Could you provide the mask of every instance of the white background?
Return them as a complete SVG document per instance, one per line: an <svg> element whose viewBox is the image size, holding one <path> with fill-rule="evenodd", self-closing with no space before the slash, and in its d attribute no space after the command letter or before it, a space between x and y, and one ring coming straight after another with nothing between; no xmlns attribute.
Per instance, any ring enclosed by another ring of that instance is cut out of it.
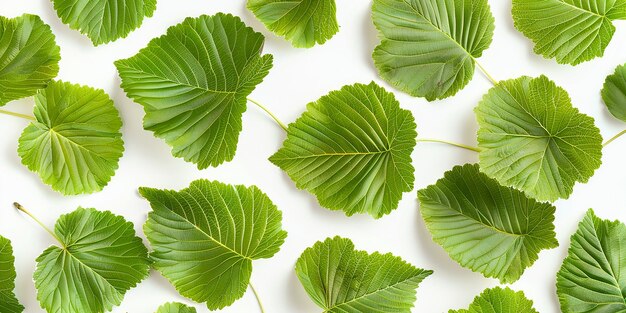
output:
<svg viewBox="0 0 626 313"><path fill-rule="evenodd" d="M104 89L115 101L124 121L123 131L126 150L116 174L103 192L87 196L64 197L53 191L22 165L16 151L18 137L28 121L0 115L0 233L13 241L17 270L16 293L28 312L40 312L32 279L36 257L48 246L54 243L53 239L29 218L13 209L12 202L19 201L52 228L59 215L70 212L79 206L110 210L133 222L139 235L149 209L149 204L138 196L137 188L141 186L176 189L186 187L193 179L204 178L235 184L258 185L283 211L283 224L289 235L280 252L272 259L255 261L252 281L260 293L268 313L321 312L308 298L294 274L294 265L301 252L315 242L337 234L351 238L359 249L394 253L417 266L436 271L419 288L415 312L445 312L452 308L464 308L485 288L496 286L498 282L461 267L449 258L442 248L433 243L420 216L415 192L433 183L455 165L478 161L475 153L445 145L420 143L413 154L416 171L415 190L405 194L397 210L379 220L364 216L347 217L341 212L332 212L320 207L313 196L296 188L287 176L266 160L281 146L286 134L263 112L251 104L243 118L244 126L235 160L219 167L200 171L192 164L171 156L169 146L142 129L143 108L128 99L119 87L120 81L112 61L133 55L152 38L163 34L168 27L182 21L185 17L226 11L239 16L250 26L267 36L266 52L275 55L274 69L250 96L267 106L286 123L294 121L303 111L307 103L347 84L375 81L393 90L378 78L370 56L378 41L370 16L371 1L338 0L339 33L324 45L308 49L297 49L269 32L245 8L245 0L159 0L156 13L128 37L107 45L94 47L86 37L62 24L48 0L0 0L0 15L12 17L27 13L37 14L52 27L61 48L60 79ZM557 64L534 54L530 42L513 28L510 0L489 0L497 23L493 43L479 60L496 79L545 74L569 91L574 103L581 111L594 117L605 138L609 138L626 126L611 117L602 103L599 93L605 77L626 60L626 24L617 22L617 31L603 58L574 67ZM594 208L600 217L626 221L626 166L623 161L626 150L626 137L613 143L604 151L603 164L588 184L576 186L571 199L557 201L556 230L561 247L540 253L539 259L511 288L525 292L540 313L559 312L555 289L555 275L567 251L570 236L588 208ZM438 138L475 145L477 127L472 109L491 85L479 71L470 84L455 96L444 101L429 102L394 91L403 107L414 112L420 137ZM127 293L123 303L113 312L150 313L167 300L186 302L165 279L153 271L148 279ZM223 312L259 312L253 293L249 293ZM32 110L33 102L29 99L8 104L5 109L28 113ZM195 304L200 312L209 312L203 304Z"/></svg>

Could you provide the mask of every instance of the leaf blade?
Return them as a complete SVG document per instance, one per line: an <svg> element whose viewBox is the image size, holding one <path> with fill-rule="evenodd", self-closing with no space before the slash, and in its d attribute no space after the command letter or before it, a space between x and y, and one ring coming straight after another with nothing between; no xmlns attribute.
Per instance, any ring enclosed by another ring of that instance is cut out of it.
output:
<svg viewBox="0 0 626 313"><path fill-rule="evenodd" d="M484 290L480 295L476 297L467 310L450 310L449 313L538 313L533 307L533 301L527 299L522 291L516 292L507 287L507 288L496 287L494 288Z"/></svg>
<svg viewBox="0 0 626 313"><path fill-rule="evenodd" d="M16 273L14 263L15 263L15 259L13 255L13 249L10 240L0 235L0 311L4 313L20 313L24 311L24 307L19 302L14 293Z"/></svg>

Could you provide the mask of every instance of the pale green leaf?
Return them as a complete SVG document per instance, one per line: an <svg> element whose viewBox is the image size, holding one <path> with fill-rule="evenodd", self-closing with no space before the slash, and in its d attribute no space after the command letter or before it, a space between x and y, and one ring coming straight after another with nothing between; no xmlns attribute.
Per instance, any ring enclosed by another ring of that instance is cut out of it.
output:
<svg viewBox="0 0 626 313"><path fill-rule="evenodd" d="M48 25L35 15L26 14L11 19L0 16L0 106L14 100L34 95L38 89L45 88L49 81L56 77L59 70L60 50L55 41L55 37Z"/></svg>
<svg viewBox="0 0 626 313"><path fill-rule="evenodd" d="M621 65L616 68L614 73L606 78L603 88L601 92L603 100L609 111L614 117L623 121L626 122L626 65Z"/></svg>
<svg viewBox="0 0 626 313"><path fill-rule="evenodd" d="M278 252L287 235L281 228L282 214L265 194L256 187L234 186L206 180L195 180L188 188L178 191L140 188L140 194L149 201L153 210L148 216L144 231L154 250L151 255L155 268L167 278L182 295L198 302L206 302L208 308L213 310L224 308L243 296L249 283L252 270L252 260L270 258Z"/></svg>
<svg viewBox="0 0 626 313"><path fill-rule="evenodd" d="M473 303L471 303L468 309L454 310L450 310L449 313L538 313L533 307L533 302L525 297L524 293L521 291L516 292L507 287L506 288L494 287L496 288L487 289L474 299Z"/></svg>
<svg viewBox="0 0 626 313"><path fill-rule="evenodd" d="M443 178L436 183L418 192L421 213L434 241L443 247L453 260L466 267L487 277L497 278L503 283L512 283L519 279L526 268L530 266L536 261L541 250L558 247L553 225L555 208L547 203L540 203L527 197L521 192L511 188L501 186L497 182L479 171L478 165L468 164L463 166L457 166L445 173Z"/></svg>
<svg viewBox="0 0 626 313"><path fill-rule="evenodd" d="M51 82L47 88L39 91L35 97L34 121L24 130L19 140L18 152L24 165L38 174L46 184L65 195L72 195L97 192L103 189L114 174L124 150L121 130L122 122L113 102L103 90L61 82Z"/></svg>
<svg viewBox="0 0 626 313"><path fill-rule="evenodd" d="M270 71L273 59L271 55L261 55L265 37L248 27L236 16L221 14L189 18L168 30L166 35L152 40L147 47L131 58L114 62L122 79L122 87L131 98L145 108L144 129L154 132L155 136L164 139L172 148L173 155L194 163L201 169L217 165L233 159L242 127L242 115L246 108L247 97Z"/></svg>
<svg viewBox="0 0 626 313"><path fill-rule="evenodd" d="M374 0L373 9L373 22L378 30L381 41L373 53L374 62L382 78L399 89L411 95L424 97L430 101L445 98L453 95L466 86L473 76L475 67L475 61L491 43L494 29L494 19L487 0Z"/></svg>
<svg viewBox="0 0 626 313"><path fill-rule="evenodd" d="M187 305L181 303L175 302L170 302L172 303L167 303L158 308L158 310L154 313L195 313L197 312L195 308L187 306Z"/></svg>
<svg viewBox="0 0 626 313"><path fill-rule="evenodd" d="M116 40L120 38L124 38L132 31L141 26L145 17L151 17L156 8L156 0L52 0L58 16L61 20L71 28L79 31L89 37L94 45L98 45Z"/></svg>
<svg viewBox="0 0 626 313"><path fill-rule="evenodd" d="M612 23L615 19L626 19L626 1L620 0L513 0L513 7L512 11L515 27L527 37L533 41L535 45L534 51L546 58L555 58L558 63L575 65L603 55L605 50L612 38L615 28Z"/></svg>
<svg viewBox="0 0 626 313"><path fill-rule="evenodd" d="M54 232L62 246L52 246L45 250L37 259L37 268L34 274L35 285L38 292L37 297L42 307L48 312L63 313L73 313L108 312L115 306L120 304L126 292L148 276L149 262L147 251L140 238L136 236L132 223L126 221L123 217L115 215L108 211L101 212L94 209L79 208L73 212L62 216L57 221Z"/></svg>
<svg viewBox="0 0 626 313"><path fill-rule="evenodd" d="M287 138L278 152L270 157L270 161L285 171L300 189L305 189L315 195L322 206L334 210L342 210L348 215L359 213L368 213L377 219L397 208L403 192L412 191L414 179L414 169L411 163L411 154L416 142L416 125L410 111L401 109L393 94L388 92L373 82L369 85L357 84L334 91L307 106L307 110L296 122L289 125Z"/></svg>
<svg viewBox="0 0 626 313"><path fill-rule="evenodd" d="M339 30L336 14L336 7L335 0L248 0L247 6L255 15L259 20L265 24L268 29L290 41L294 47L303 48L308 48L312 47L316 44L322 44L334 36Z"/></svg>
<svg viewBox="0 0 626 313"><path fill-rule="evenodd" d="M623 241L626 236L626 225L618 221L601 220L590 209L572 237L568 255L564 261L560 270L557 275L557 292L561 306L561 310L566 313L587 313L626 312L626 297L624 293L626 285L626 247Z"/></svg>
<svg viewBox="0 0 626 313"><path fill-rule="evenodd" d="M327 239L323 242L318 242L312 247L306 249L296 263L296 274L311 299L327 313L409 313L416 300L416 290L421 282L434 272L420 269L389 253L381 254L377 252L370 254L364 251L355 250L354 245L350 239L336 237Z"/></svg>
<svg viewBox="0 0 626 313"><path fill-rule="evenodd" d="M18 301L14 294L16 273L14 264L15 260L11 243L7 238L0 236L0 312L5 313L19 313L23 312L24 308Z"/></svg>
<svg viewBox="0 0 626 313"><path fill-rule="evenodd" d="M479 125L478 136L478 147L483 150L479 153L481 170L504 185L520 189L530 196L541 201L554 201L560 198L568 198L576 182L586 183L601 163L602 149L602 138L593 118L581 113L573 107L568 93L544 76L534 78L524 77L500 82L486 94L475 110Z"/></svg>

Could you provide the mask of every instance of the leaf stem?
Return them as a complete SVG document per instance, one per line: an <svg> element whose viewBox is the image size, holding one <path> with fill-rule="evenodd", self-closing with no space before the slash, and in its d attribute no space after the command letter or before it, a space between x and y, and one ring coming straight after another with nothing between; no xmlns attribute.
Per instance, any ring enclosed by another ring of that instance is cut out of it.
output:
<svg viewBox="0 0 626 313"><path fill-rule="evenodd" d="M259 295L256 290L252 284L253 283L249 283L249 285L251 289L253 292L254 296L255 296L257 301L260 308L261 313L265 313L265 311L261 300L260 299Z"/></svg>
<svg viewBox="0 0 626 313"><path fill-rule="evenodd" d="M493 85L497 85L498 83L498 81L491 76L481 64L474 58L475 59L473 59L475 63L478 67L483 73L491 82Z"/></svg>
<svg viewBox="0 0 626 313"><path fill-rule="evenodd" d="M250 102L251 102L259 107L272 117L272 118L283 130L287 131L287 126L282 122L270 111L266 107L262 105L258 102L252 99L248 98L246 99Z"/></svg>
<svg viewBox="0 0 626 313"><path fill-rule="evenodd" d="M52 230L47 227L37 218L20 204L16 202L12 203L16 208L29 216L36 222L54 238L64 247L65 247L64 243L63 242Z"/></svg>
<svg viewBox="0 0 626 313"><path fill-rule="evenodd" d="M621 136L626 133L626 129L625 129L614 136L604 143L603 142L603 147L605 147L612 142L617 139Z"/></svg>
<svg viewBox="0 0 626 313"><path fill-rule="evenodd" d="M27 114L22 114L14 112L4 110L0 110L0 114L3 114L18 117L34 121L36 119L32 116L26 115Z"/></svg>
<svg viewBox="0 0 626 313"><path fill-rule="evenodd" d="M476 152L481 152L481 149L477 147L460 144L447 141L434 139L429 139L419 138L418 137L417 142L429 142L442 143L454 146L468 150Z"/></svg>

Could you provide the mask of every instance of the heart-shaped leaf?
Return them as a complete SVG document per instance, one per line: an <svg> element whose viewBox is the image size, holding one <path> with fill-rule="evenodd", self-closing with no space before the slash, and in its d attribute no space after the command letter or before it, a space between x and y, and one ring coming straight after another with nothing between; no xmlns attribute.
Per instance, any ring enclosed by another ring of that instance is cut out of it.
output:
<svg viewBox="0 0 626 313"><path fill-rule="evenodd" d="M270 157L270 161L285 171L300 189L305 189L316 196L321 205L332 210L343 210L348 216L358 213L367 213L378 219L396 208L403 192L412 191L414 179L414 169L411 163L411 154L416 143L416 125L410 111L401 109L393 94L388 92L373 82L369 85L357 84L334 91L307 106L307 111L296 122L289 125L287 138L278 152Z"/></svg>
<svg viewBox="0 0 626 313"><path fill-rule="evenodd" d="M206 302L208 308L212 310L224 308L243 296L249 283L252 270L252 260L272 257L279 250L287 235L281 228L282 214L265 194L256 187L235 186L204 180L198 180L191 183L189 187L180 191L140 188L140 192L150 203L153 210L148 216L148 220L144 226L144 231L154 250L151 255L156 269L175 286L182 295L198 302Z"/></svg>
<svg viewBox="0 0 626 313"><path fill-rule="evenodd" d="M603 88L601 92L603 100L609 111L614 117L623 121L626 122L626 65L621 65L616 68L614 73L606 78Z"/></svg>
<svg viewBox="0 0 626 313"><path fill-rule="evenodd" d="M221 14L187 19L182 23L170 28L164 36L154 39L136 55L128 59L115 61L122 80L122 87L130 97L143 106L145 111L144 128L154 132L155 136L164 139L172 148L173 155L194 163L201 169L220 164L233 159L242 125L242 115L246 108L247 97L269 72L273 59L271 55L261 55L265 37L248 27L236 16Z"/></svg>
<svg viewBox="0 0 626 313"><path fill-rule="evenodd" d="M450 310L449 313L538 313L533 307L533 302L525 297L524 293L521 291L516 292L507 287L507 288L494 287L496 288L487 289L474 299L467 310L463 309L459 310Z"/></svg>
<svg viewBox="0 0 626 313"><path fill-rule="evenodd" d="M172 303L167 303L158 308L158 310L154 313L195 313L197 312L195 308L176 302L170 302Z"/></svg>
<svg viewBox="0 0 626 313"><path fill-rule="evenodd" d="M0 236L0 312L5 313L20 313L24 311L24 307L20 304L14 294L16 273L14 265L15 259L13 255L13 251L10 240L4 237Z"/></svg>
<svg viewBox="0 0 626 313"><path fill-rule="evenodd" d="M59 70L60 50L55 41L55 37L49 26L42 21L39 17L34 15L25 14L11 19L0 16L0 107L11 101L34 95L38 89L45 88L50 80L57 76Z"/></svg>
<svg viewBox="0 0 626 313"><path fill-rule="evenodd" d="M497 278L503 283L512 283L519 279L525 269L536 261L541 250L558 247L553 224L555 208L547 203L540 203L527 197L521 192L511 188L501 186L494 180L479 171L478 165L467 164L463 166L457 166L445 173L443 178L436 183L418 192L421 213L434 241L443 247L453 260L461 265L486 276Z"/></svg>
<svg viewBox="0 0 626 313"><path fill-rule="evenodd" d="M73 195L100 191L108 183L118 167L118 163L124 151L121 129L122 122L113 102L103 90L61 82L51 82L47 88L39 91L35 97L34 121L24 130L19 140L18 152L24 165L38 174L46 184L65 195Z"/></svg>

